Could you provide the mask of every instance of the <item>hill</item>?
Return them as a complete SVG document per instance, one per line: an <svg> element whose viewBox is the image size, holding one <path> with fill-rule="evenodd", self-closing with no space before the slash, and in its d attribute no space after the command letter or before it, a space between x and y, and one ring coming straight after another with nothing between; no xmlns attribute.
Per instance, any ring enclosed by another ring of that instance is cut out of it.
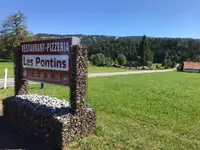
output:
<svg viewBox="0 0 200 150"><path fill-rule="evenodd" d="M120 37L114 36L98 35L92 35L76 34L62 34L64 35L58 34L51 34L43 33L39 33L35 35L38 40L43 39L60 38L70 37L75 36L80 38L81 39L81 43L84 44L91 44L95 42L100 42L113 40L118 39L124 39L137 40L141 40L142 38L142 36L130 36Z"/></svg>
<svg viewBox="0 0 200 150"><path fill-rule="evenodd" d="M35 35L37 39L61 38L65 37L78 36L81 40L81 44L84 44L88 46L89 55L89 59L92 54L102 53L107 57L111 58L114 62L116 59L119 54L124 54L126 57L128 62L137 61L138 51L140 43L142 36L130 36L118 37L114 36L96 35L73 34L67 34L63 35L57 34L52 34L40 33ZM160 63L164 64L167 68L171 66L173 67L176 63L180 63L187 60L194 61L200 61L200 39L182 38L165 38L151 37L147 37L149 42L150 49L151 51L154 56L154 60L152 60L156 63Z"/></svg>

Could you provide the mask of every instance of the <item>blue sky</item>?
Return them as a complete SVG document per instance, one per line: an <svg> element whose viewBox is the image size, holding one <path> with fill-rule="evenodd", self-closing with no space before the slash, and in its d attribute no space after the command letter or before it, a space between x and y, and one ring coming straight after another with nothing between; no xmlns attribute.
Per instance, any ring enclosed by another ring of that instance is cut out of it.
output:
<svg viewBox="0 0 200 150"><path fill-rule="evenodd" d="M0 18L1 22L8 15L18 11L19 9L24 12L28 19L27 23L28 25L28 29L34 33L44 33L67 34L99 34L121 36L144 35L158 37L183 37L200 38L200 0L128 0L59 0L1 0Z"/></svg>

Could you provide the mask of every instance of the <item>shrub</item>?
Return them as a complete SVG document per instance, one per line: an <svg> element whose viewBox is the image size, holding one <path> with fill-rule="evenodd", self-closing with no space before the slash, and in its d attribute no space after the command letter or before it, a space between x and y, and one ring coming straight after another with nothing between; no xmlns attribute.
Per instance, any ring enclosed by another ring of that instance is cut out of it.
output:
<svg viewBox="0 0 200 150"><path fill-rule="evenodd" d="M177 66L177 71L183 71L183 63L184 62L180 63L178 67Z"/></svg>
<svg viewBox="0 0 200 150"><path fill-rule="evenodd" d="M119 54L117 59L120 65L122 65L126 64L126 58L123 54Z"/></svg>
<svg viewBox="0 0 200 150"><path fill-rule="evenodd" d="M162 70L167 69L163 66L159 66L159 69Z"/></svg>
<svg viewBox="0 0 200 150"><path fill-rule="evenodd" d="M117 58L115 61L114 59L114 64L119 64Z"/></svg>
<svg viewBox="0 0 200 150"><path fill-rule="evenodd" d="M90 63L93 65L97 64L96 63L96 54L95 56L94 54L90 56Z"/></svg>
<svg viewBox="0 0 200 150"><path fill-rule="evenodd" d="M113 63L113 60L110 58L106 58L105 63L107 67L111 67Z"/></svg>
<svg viewBox="0 0 200 150"><path fill-rule="evenodd" d="M93 65L100 66L105 66L106 62L106 59L104 54L100 53L99 53L95 55L91 55L90 59Z"/></svg>
<svg viewBox="0 0 200 150"><path fill-rule="evenodd" d="M171 68L173 65L171 59L165 59L162 65L163 67L164 65L165 69Z"/></svg>
<svg viewBox="0 0 200 150"><path fill-rule="evenodd" d="M174 68L176 66L176 62L174 61L172 61L171 66L171 68Z"/></svg>
<svg viewBox="0 0 200 150"><path fill-rule="evenodd" d="M156 65L156 69L159 69L159 67L157 63Z"/></svg>
<svg viewBox="0 0 200 150"><path fill-rule="evenodd" d="M88 62L87 65L90 66L91 64L91 62L90 61L86 61Z"/></svg>

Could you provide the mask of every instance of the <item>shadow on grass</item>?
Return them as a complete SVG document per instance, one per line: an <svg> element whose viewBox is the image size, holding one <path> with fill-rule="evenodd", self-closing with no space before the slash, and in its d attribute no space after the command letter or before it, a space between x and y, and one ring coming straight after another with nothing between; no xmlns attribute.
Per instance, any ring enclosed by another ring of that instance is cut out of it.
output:
<svg viewBox="0 0 200 150"><path fill-rule="evenodd" d="M49 148L48 148L43 144L36 138L32 136L30 136L26 134L19 133L18 131L10 129L4 122L3 117L4 116L0 116L0 150L9 149L11 149L16 150L14 149L21 150L49 150Z"/></svg>

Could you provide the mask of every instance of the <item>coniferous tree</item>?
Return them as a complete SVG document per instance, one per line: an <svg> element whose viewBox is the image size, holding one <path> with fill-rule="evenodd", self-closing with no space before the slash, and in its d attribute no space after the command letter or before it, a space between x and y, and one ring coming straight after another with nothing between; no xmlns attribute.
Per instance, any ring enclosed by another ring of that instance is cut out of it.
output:
<svg viewBox="0 0 200 150"><path fill-rule="evenodd" d="M24 14L20 11L18 11L18 12L11 15L6 18L2 23L0 28L1 34L1 46L2 44L5 52L6 57L11 58L12 58L14 48L20 45L20 42L28 40L35 39L33 35L30 36L30 33L28 32L26 22L27 20Z"/></svg>
<svg viewBox="0 0 200 150"><path fill-rule="evenodd" d="M126 64L126 58L123 54L119 54L118 56L118 60L117 58L119 64L122 65Z"/></svg>
<svg viewBox="0 0 200 150"><path fill-rule="evenodd" d="M148 62L152 61L153 57L152 59L152 55L150 51L149 44L148 39L147 41L146 35L144 35L140 44L139 51L138 55L140 56L138 57L140 60L140 66L141 64L144 68L145 65L148 65Z"/></svg>

